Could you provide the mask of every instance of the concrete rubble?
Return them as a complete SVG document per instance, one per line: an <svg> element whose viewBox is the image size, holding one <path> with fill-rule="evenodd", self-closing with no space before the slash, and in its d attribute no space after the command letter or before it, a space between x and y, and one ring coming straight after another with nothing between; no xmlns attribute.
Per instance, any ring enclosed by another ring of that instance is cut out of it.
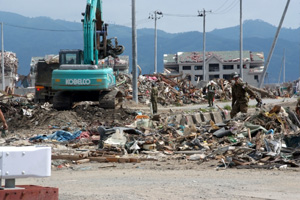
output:
<svg viewBox="0 0 300 200"><path fill-rule="evenodd" d="M155 75L140 75L138 78L138 92L139 102L148 104L150 100L151 83L152 85L153 81L158 87L159 93L158 98L158 102L163 105L181 105L192 104L207 103L206 90L209 83L204 81L200 81L196 86L192 85L187 77L177 76L170 76L162 74L157 74ZM217 87L215 98L222 101L231 99L231 85L229 81L224 79L216 79ZM131 75L125 74L119 74L117 77L118 82L118 86L120 90L124 91L126 100L132 99L132 88ZM267 87L263 89L255 88L257 87L250 86L253 90L260 94L261 98L275 98L281 96L280 89L275 87Z"/></svg>
<svg viewBox="0 0 300 200"><path fill-rule="evenodd" d="M17 74L18 68L18 58L17 58L15 53L11 52L4 52L4 60L5 72L12 72L13 74ZM2 54L0 51L0 64L2 61Z"/></svg>
<svg viewBox="0 0 300 200"><path fill-rule="evenodd" d="M12 52L5 51L3 55L4 59L4 76L5 84L4 91L10 94L13 94L16 86L16 84L20 78L20 77L18 74L18 59L16 55L16 53ZM0 52L0 63L2 63L2 52ZM3 88L2 86L3 82L1 77L1 83L0 81L1 88ZM1 75L2 73L2 69L0 73Z"/></svg>
<svg viewBox="0 0 300 200"><path fill-rule="evenodd" d="M53 109L51 104L34 104L32 95L23 96L3 95L0 104L9 126L9 132L3 132L0 141L0 146L16 146L39 145L51 146L53 150L53 166L58 167L67 167L71 164L79 164L89 162L139 162L148 160L159 161L167 159L182 159L200 164L212 160L220 161L217 169L225 169L230 167L243 168L264 168L269 169L276 168L299 167L299 148L300 134L299 130L300 124L299 119L296 115L294 107L287 107L279 105L265 105L259 109L252 108L248 114L238 114L234 119L230 119L229 110L224 108L200 109L184 111L169 110L152 116L149 112L132 109L130 98L132 90L130 75L119 75L118 80L118 86L124 89L126 95L123 107L115 110L105 110L101 108L95 102L83 102L76 104L71 111L57 111ZM201 87L197 89L189 85L187 80L174 78L168 78L162 75L139 77L139 98L142 103L149 103L149 93L151 84L154 80L160 89L159 95L161 105L181 105L193 103L198 104L206 104L205 96ZM216 101L226 101L230 96L230 88L225 80L216 80L219 86L218 97Z"/></svg>

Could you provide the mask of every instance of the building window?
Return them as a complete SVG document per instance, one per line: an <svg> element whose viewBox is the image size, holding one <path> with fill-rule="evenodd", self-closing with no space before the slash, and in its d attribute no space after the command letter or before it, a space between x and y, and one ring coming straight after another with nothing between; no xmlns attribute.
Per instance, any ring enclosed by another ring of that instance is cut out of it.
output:
<svg viewBox="0 0 300 200"><path fill-rule="evenodd" d="M191 75L187 75L186 78L187 80L191 81Z"/></svg>
<svg viewBox="0 0 300 200"><path fill-rule="evenodd" d="M228 80L230 80L232 77L232 75L230 74L223 74L223 79Z"/></svg>
<svg viewBox="0 0 300 200"><path fill-rule="evenodd" d="M246 65L243 65L243 69L247 69ZM240 69L240 65L237 65L237 69Z"/></svg>
<svg viewBox="0 0 300 200"><path fill-rule="evenodd" d="M203 68L203 66L194 66L194 70L202 70Z"/></svg>
<svg viewBox="0 0 300 200"><path fill-rule="evenodd" d="M223 69L226 70L233 70L234 68L234 66L232 65L223 65Z"/></svg>
<svg viewBox="0 0 300 200"><path fill-rule="evenodd" d="M254 75L254 81L255 79L258 83L259 81L258 75Z"/></svg>
<svg viewBox="0 0 300 200"><path fill-rule="evenodd" d="M259 66L250 65L250 69L252 69L257 67Z"/></svg>
<svg viewBox="0 0 300 200"><path fill-rule="evenodd" d="M218 79L219 77L218 73L217 75L209 75L209 80Z"/></svg>
<svg viewBox="0 0 300 200"><path fill-rule="evenodd" d="M191 66L183 66L182 69L185 70L191 70Z"/></svg>
<svg viewBox="0 0 300 200"><path fill-rule="evenodd" d="M215 72L219 71L219 64L209 64L209 72Z"/></svg>
<svg viewBox="0 0 300 200"><path fill-rule="evenodd" d="M198 81L199 78L199 82L201 80L203 80L203 75L195 75L194 80L197 81Z"/></svg>

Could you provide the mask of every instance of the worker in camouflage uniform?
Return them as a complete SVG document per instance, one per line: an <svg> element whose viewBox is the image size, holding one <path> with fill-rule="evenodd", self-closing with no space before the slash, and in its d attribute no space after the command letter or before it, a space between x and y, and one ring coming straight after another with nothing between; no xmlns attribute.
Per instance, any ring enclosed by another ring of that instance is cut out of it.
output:
<svg viewBox="0 0 300 200"><path fill-rule="evenodd" d="M245 83L240 79L238 74L236 73L238 72L234 72L232 75L232 109L230 113L231 118L233 118L238 112L247 113L249 99L246 93L247 93L251 96L253 96L256 100L258 102L256 106L259 107L261 107L262 101L260 97Z"/></svg>
<svg viewBox="0 0 300 200"><path fill-rule="evenodd" d="M299 97L296 105L296 109L295 109L298 119L300 119L300 99Z"/></svg>
<svg viewBox="0 0 300 200"><path fill-rule="evenodd" d="M151 102L152 106L153 114L156 114L157 112L157 104L158 94L158 90L155 84L156 83L152 83L151 96Z"/></svg>
<svg viewBox="0 0 300 200"><path fill-rule="evenodd" d="M207 91L208 99L209 107L213 107L213 105L216 89L215 83L214 81L210 81L210 83L207 88L208 93Z"/></svg>

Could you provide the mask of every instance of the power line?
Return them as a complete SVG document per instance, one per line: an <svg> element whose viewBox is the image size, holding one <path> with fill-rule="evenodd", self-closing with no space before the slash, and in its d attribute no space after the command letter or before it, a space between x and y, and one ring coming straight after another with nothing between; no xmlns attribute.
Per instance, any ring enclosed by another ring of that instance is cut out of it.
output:
<svg viewBox="0 0 300 200"><path fill-rule="evenodd" d="M236 6L239 2L239 0L236 0L234 1L228 6L224 9L218 12L214 12L213 14L225 14L232 10L235 6L236 8Z"/></svg>
<svg viewBox="0 0 300 200"><path fill-rule="evenodd" d="M180 17L199 17L197 15L193 15L179 14L168 14L164 13L165 16Z"/></svg>
<svg viewBox="0 0 300 200"><path fill-rule="evenodd" d="M215 12L217 12L221 9L223 9L221 8L225 6L224 5L230 0L226 0L219 8L215 9Z"/></svg>
<svg viewBox="0 0 300 200"><path fill-rule="evenodd" d="M144 18L144 19L137 20L136 22L137 26L141 24L150 23L149 19L148 18ZM131 24L131 22L127 22L129 23L119 24L121 26L130 26Z"/></svg>
<svg viewBox="0 0 300 200"><path fill-rule="evenodd" d="M83 31L81 30L66 30L60 29L62 30L54 29L44 29L40 28L28 27L16 25L11 24L7 23L3 23L7 26L18 28L33 30L40 31L44 31L59 32L74 32Z"/></svg>

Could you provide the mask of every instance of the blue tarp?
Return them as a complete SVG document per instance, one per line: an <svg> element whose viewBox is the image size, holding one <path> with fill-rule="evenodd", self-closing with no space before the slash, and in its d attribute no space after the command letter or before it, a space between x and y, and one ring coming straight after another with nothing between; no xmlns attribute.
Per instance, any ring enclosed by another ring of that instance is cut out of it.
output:
<svg viewBox="0 0 300 200"><path fill-rule="evenodd" d="M54 140L62 142L65 141L70 141L75 139L80 136L80 135L82 131L77 131L73 133L67 132L68 131L59 130L47 136L45 135L40 135L30 138L29 141L42 140Z"/></svg>

